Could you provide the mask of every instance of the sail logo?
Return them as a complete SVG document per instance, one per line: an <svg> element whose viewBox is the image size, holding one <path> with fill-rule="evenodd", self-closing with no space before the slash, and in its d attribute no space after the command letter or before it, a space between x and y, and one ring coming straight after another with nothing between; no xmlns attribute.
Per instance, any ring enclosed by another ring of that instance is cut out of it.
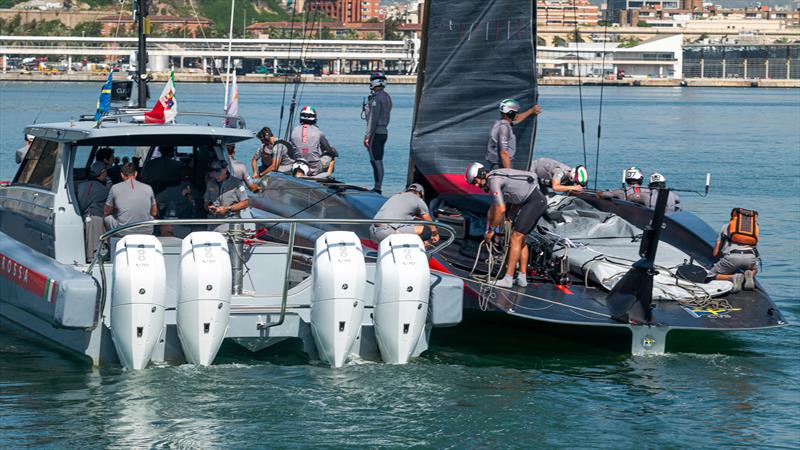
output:
<svg viewBox="0 0 800 450"><path fill-rule="evenodd" d="M743 310L740 308L714 308L710 307L704 308L694 308L684 307L682 308L695 318L724 319L732 318L730 313Z"/></svg>

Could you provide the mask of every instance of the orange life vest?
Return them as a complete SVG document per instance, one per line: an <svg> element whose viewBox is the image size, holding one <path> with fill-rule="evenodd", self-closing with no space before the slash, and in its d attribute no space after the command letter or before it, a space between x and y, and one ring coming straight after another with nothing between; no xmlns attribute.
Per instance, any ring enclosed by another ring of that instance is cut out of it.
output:
<svg viewBox="0 0 800 450"><path fill-rule="evenodd" d="M740 208L734 208L731 213L731 218L728 227L728 238L730 242L741 245L754 246L758 243L759 228L757 222L758 215L757 211Z"/></svg>

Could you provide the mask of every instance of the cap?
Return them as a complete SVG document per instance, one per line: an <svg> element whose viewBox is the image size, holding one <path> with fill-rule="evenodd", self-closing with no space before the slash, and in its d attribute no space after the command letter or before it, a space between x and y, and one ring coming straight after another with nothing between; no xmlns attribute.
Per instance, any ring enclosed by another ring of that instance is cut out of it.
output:
<svg viewBox="0 0 800 450"><path fill-rule="evenodd" d="M91 176L95 177L99 176L102 172L106 170L106 166L103 162L97 161L95 161L90 167L89 173L90 171Z"/></svg>
<svg viewBox="0 0 800 450"><path fill-rule="evenodd" d="M421 184L417 183L411 183L407 188L407 192L414 192L418 193L423 196L425 195L424 187Z"/></svg>
<svg viewBox="0 0 800 450"><path fill-rule="evenodd" d="M222 169L228 168L226 162L218 160L213 160L209 165L209 173L217 173Z"/></svg>

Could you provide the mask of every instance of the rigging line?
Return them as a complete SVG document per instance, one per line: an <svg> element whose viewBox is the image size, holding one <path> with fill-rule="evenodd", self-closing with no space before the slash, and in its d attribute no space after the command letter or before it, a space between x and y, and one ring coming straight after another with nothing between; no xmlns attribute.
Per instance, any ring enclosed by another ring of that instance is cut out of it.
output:
<svg viewBox="0 0 800 450"><path fill-rule="evenodd" d="M310 33L313 33L314 28L314 24L316 24L318 13L317 9L314 12L314 16L311 21L311 26ZM301 83L300 90L297 102L301 103L305 86L305 83ZM305 66L304 59L305 61L305 54L308 50L307 46L302 50L301 57L301 61L303 62L303 66ZM320 32L321 30L321 17L319 17L320 23Z"/></svg>
<svg viewBox="0 0 800 450"><path fill-rule="evenodd" d="M208 43L208 39L205 33L205 27L200 26L199 29L202 36L207 50L212 51L210 44ZM198 24L200 23L200 19L193 2L193 0L188 0L193 13L194 17ZM213 64L213 58L212 61L212 75L214 72L221 77L221 72L217 69L215 64Z"/></svg>
<svg viewBox="0 0 800 450"><path fill-rule="evenodd" d="M594 188L597 189L597 180L599 168L599 160L601 136L601 128L603 108L604 83L605 79L606 46L608 39L609 10L606 7L606 13L603 36L602 58L601 67L601 80L599 102L599 111L597 129L597 135L594 177Z"/></svg>
<svg viewBox="0 0 800 450"><path fill-rule="evenodd" d="M285 108L285 104L287 85L287 78L284 74L283 89L280 114L279 119L279 128L277 136L281 137L282 131L282 127ZM290 29L289 43L289 47L287 53L287 59L291 60L292 43L294 38L294 27L296 18L296 14L297 6L293 5L292 9L292 13ZM277 67L273 67L273 71L277 71ZM287 126L287 138L288 136L288 124Z"/></svg>
<svg viewBox="0 0 800 450"><path fill-rule="evenodd" d="M121 18L123 13L126 0L122 0L121 2L120 0L120 10L119 14L115 31L114 38L117 38L118 36L119 31L121 23Z"/></svg>
<svg viewBox="0 0 800 450"><path fill-rule="evenodd" d="M581 39L579 35L577 15L577 4L576 0L573 0L574 35L576 59L577 65L576 63L578 78L579 101L580 107L580 116L582 143L583 155L583 164L585 168L587 165L587 158L586 143L585 128L584 113L582 91L582 85L581 70L579 46L579 40Z"/></svg>
<svg viewBox="0 0 800 450"><path fill-rule="evenodd" d="M225 97L224 101L223 110L227 112L228 100L229 93L228 89L230 81L231 56L232 48L233 30L234 20L235 4L235 0L231 0L231 6L230 23L228 45L228 51L226 71L225 88Z"/></svg>
<svg viewBox="0 0 800 450"><path fill-rule="evenodd" d="M294 116L299 100L302 96L302 91L301 87L305 87L302 81L302 71L305 66L305 57L308 48L307 41L313 32L313 24L316 20L318 10L314 10L313 15L305 14L303 21L302 39L300 49L300 69L294 79L294 87L290 107L289 115L287 119L287 134L291 129L291 125L294 120ZM312 28L308 28L308 23L312 23ZM298 91L300 91L300 97L298 97Z"/></svg>

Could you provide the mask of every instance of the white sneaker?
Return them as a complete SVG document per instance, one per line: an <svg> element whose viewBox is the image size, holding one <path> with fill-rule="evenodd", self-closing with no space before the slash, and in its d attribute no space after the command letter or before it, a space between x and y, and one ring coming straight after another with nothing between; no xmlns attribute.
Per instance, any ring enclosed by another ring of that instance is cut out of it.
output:
<svg viewBox="0 0 800 450"><path fill-rule="evenodd" d="M521 273L517 275L516 281L517 285L521 287L525 287L528 285L526 277L526 275L522 273Z"/></svg>
<svg viewBox="0 0 800 450"><path fill-rule="evenodd" d="M506 275L504 278L496 281L495 286L505 288L511 288L513 285L514 281L513 277Z"/></svg>

